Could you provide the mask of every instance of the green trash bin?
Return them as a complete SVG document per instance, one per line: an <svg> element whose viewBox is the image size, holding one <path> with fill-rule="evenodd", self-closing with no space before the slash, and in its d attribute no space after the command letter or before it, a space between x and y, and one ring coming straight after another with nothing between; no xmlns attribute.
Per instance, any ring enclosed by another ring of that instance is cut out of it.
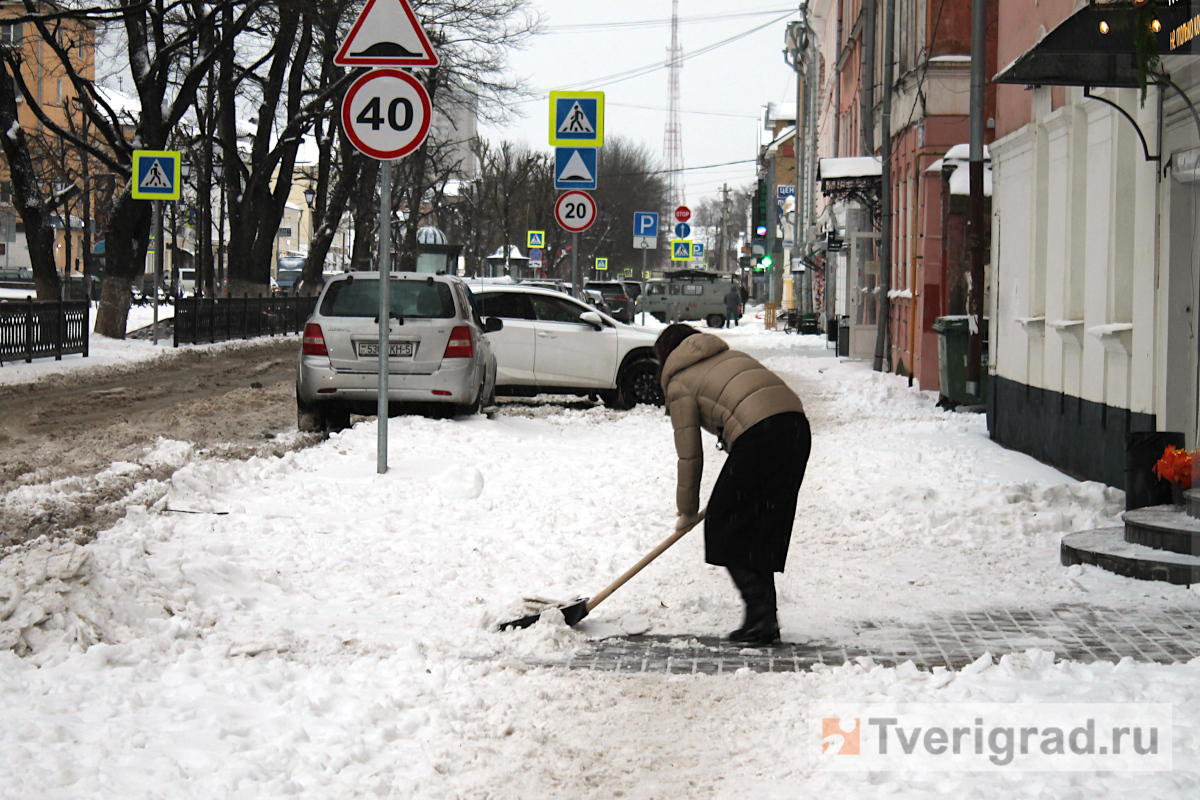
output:
<svg viewBox="0 0 1200 800"><path fill-rule="evenodd" d="M984 403L987 395L988 375L988 350L987 346L988 320L983 319L983 348L981 369L980 392L978 396L968 393L966 385L968 345L970 336L968 318L964 316L946 316L937 318L932 328L938 334L938 347L940 395L958 405L979 405Z"/></svg>

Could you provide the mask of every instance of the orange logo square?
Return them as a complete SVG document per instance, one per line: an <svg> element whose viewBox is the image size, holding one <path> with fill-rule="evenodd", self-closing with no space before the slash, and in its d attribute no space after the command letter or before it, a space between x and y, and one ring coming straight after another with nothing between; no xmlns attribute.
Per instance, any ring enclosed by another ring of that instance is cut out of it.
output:
<svg viewBox="0 0 1200 800"><path fill-rule="evenodd" d="M822 755L860 755L860 727L858 718L822 718Z"/></svg>

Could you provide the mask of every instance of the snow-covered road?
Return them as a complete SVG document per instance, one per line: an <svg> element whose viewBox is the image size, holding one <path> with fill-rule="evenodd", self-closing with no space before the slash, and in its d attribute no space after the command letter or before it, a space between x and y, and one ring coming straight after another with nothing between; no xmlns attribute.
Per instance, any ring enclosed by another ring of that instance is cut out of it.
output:
<svg viewBox="0 0 1200 800"><path fill-rule="evenodd" d="M1200 783L1200 665L1058 664L1046 652L1010 655L956 673L856 664L792 675L629 676L528 667L523 661L561 654L589 637L616 633L719 634L737 626L741 605L724 571L704 564L702 536L689 536L594 612L579 632L546 621L526 631L497 634L493 625L521 611L523 597L592 595L670 533L673 524L674 458L669 425L659 409L620 411L520 401L492 420L392 419L388 475L375 475L376 423L368 421L305 451L235 462L204 459L185 442L162 441L142 462L176 465L165 500L137 509L86 548L45 544L0 562L0 606L13 606L0 628L0 649L0 798L164 797L629 798L890 796L1053 797L1192 797ZM1110 523L1124 506L1121 492L1079 482L989 442L983 418L937 410L934 396L830 355L819 337L791 337L750 325L721 334L783 375L801 394L814 427L814 449L799 508L788 571L779 581L781 623L787 640L845 635L850 619L915 619L936 610L1088 603L1113 607L1200 606L1200 597L1183 587L1140 583L1057 563L1061 533ZM1174 709L1174 771L1146 774L832 773L818 770L820 721L844 704L876 702L1168 702ZM706 493L724 456L707 439Z"/></svg>

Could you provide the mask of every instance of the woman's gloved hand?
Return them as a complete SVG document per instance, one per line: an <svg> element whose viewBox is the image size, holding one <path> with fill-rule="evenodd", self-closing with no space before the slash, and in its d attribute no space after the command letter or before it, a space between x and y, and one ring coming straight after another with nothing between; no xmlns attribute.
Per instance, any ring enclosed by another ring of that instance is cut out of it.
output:
<svg viewBox="0 0 1200 800"><path fill-rule="evenodd" d="M680 531L692 528L701 522L704 518L706 509L701 509L697 514L693 515L678 513L675 531Z"/></svg>

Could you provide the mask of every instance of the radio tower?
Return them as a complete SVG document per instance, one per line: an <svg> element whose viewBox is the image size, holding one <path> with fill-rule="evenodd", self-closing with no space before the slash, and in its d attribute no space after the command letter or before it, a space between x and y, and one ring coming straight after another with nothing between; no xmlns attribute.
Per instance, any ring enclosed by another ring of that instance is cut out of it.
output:
<svg viewBox="0 0 1200 800"><path fill-rule="evenodd" d="M667 52L669 106L664 138L664 155L668 172L669 192L673 206L677 207L685 204L685 193L683 175L683 157L680 115L680 71L682 67L682 49L679 43L679 17L678 12L679 0L672 0L672 22L671 45Z"/></svg>

